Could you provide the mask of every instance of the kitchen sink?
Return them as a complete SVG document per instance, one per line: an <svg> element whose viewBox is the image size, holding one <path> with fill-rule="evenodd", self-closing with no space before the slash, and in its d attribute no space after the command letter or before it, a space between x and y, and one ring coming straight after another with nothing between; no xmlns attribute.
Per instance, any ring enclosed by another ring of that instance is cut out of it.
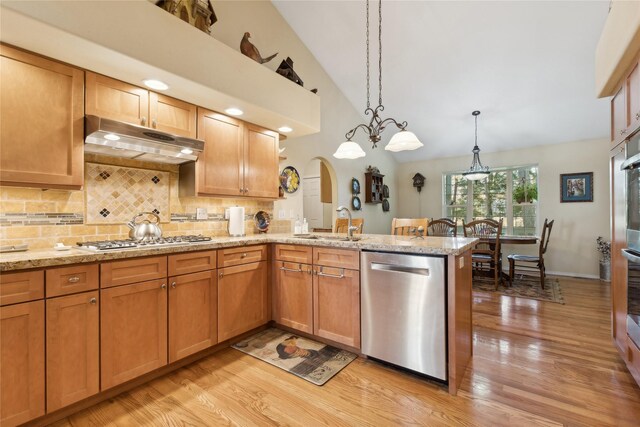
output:
<svg viewBox="0 0 640 427"><path fill-rule="evenodd" d="M339 236L324 236L312 235L308 235L306 236L293 236L293 237L298 239L313 240L317 240L340 241L358 241L362 239L362 237L355 237L351 238Z"/></svg>

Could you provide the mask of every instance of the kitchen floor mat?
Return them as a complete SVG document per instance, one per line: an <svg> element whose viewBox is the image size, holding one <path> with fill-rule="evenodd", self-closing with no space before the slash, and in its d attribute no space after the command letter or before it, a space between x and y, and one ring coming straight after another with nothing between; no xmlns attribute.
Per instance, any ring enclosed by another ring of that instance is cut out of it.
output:
<svg viewBox="0 0 640 427"><path fill-rule="evenodd" d="M539 277L531 276L522 276L516 274L511 287L506 286L509 282L505 279L499 286L497 291L495 289L493 278L481 277L473 277L473 289L474 291L497 292L503 295L522 298L527 298L564 304L564 300L561 292L561 288L557 278L547 276L545 279L545 289L541 289Z"/></svg>
<svg viewBox="0 0 640 427"><path fill-rule="evenodd" d="M299 337L292 333L273 328L269 328L233 345L233 348L280 368L301 378L320 386L324 384L357 357L355 354L321 343L305 338Z"/></svg>

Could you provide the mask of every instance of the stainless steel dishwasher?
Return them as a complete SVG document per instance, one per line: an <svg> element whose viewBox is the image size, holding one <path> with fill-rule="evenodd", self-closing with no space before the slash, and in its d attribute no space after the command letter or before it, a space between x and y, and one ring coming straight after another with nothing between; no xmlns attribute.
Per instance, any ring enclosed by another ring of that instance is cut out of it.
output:
<svg viewBox="0 0 640 427"><path fill-rule="evenodd" d="M362 354L384 361L442 380L447 380L446 314L446 261L444 257L375 252L362 252L361 257L362 279L361 284L361 312Z"/></svg>

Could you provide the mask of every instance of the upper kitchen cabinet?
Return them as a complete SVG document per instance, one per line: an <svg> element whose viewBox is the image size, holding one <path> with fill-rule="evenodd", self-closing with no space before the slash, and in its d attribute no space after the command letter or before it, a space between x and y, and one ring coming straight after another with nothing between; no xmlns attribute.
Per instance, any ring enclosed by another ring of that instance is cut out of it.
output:
<svg viewBox="0 0 640 427"><path fill-rule="evenodd" d="M198 108L198 138L205 141L204 150L197 162L180 165L180 196L224 196L270 198L276 199L278 195L278 149L279 137L277 133L204 109Z"/></svg>
<svg viewBox="0 0 640 427"><path fill-rule="evenodd" d="M83 186L84 74L82 70L37 56L5 45L0 45L0 74L2 82L0 86L0 153L0 184L45 188L79 189Z"/></svg>
<svg viewBox="0 0 640 427"><path fill-rule="evenodd" d="M636 61L631 71L626 79L626 84L627 104L626 102L628 125L629 131L632 132L640 126L640 62Z"/></svg>
<svg viewBox="0 0 640 427"><path fill-rule="evenodd" d="M92 115L155 129L176 135L194 138L196 137L196 106L158 93L98 74L86 72L86 115Z"/></svg>
<svg viewBox="0 0 640 427"><path fill-rule="evenodd" d="M639 61L634 61L624 78L618 90L611 99L611 137L612 147L614 147L633 133L640 125L640 65Z"/></svg>

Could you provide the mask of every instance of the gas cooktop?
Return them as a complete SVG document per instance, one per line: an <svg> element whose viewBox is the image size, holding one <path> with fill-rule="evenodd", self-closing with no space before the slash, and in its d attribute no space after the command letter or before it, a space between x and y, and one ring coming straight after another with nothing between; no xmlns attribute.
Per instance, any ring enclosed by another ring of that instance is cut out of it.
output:
<svg viewBox="0 0 640 427"><path fill-rule="evenodd" d="M97 252L104 251L114 251L130 249L162 247L181 246L210 241L211 237L199 235L185 235L187 236L164 237L142 241L138 241L130 239L122 240L113 240L86 242L76 242L79 249Z"/></svg>

